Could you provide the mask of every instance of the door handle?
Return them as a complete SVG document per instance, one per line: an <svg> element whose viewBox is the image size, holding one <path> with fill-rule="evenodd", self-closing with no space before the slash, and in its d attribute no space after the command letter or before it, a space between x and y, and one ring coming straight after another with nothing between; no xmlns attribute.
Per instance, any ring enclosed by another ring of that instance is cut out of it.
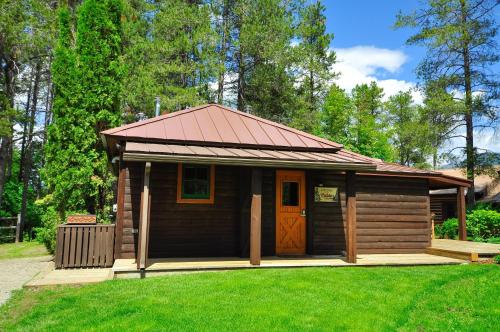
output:
<svg viewBox="0 0 500 332"><path fill-rule="evenodd" d="M305 217L306 215L306 209L301 209L300 216Z"/></svg>

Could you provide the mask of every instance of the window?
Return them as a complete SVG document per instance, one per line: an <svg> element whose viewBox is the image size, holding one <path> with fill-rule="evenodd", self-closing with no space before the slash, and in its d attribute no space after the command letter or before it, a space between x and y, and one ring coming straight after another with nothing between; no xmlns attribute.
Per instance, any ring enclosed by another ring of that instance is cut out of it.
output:
<svg viewBox="0 0 500 332"><path fill-rule="evenodd" d="M283 182L282 185L282 206L298 206L299 204L299 183L295 182Z"/></svg>
<svg viewBox="0 0 500 332"><path fill-rule="evenodd" d="M187 203L210 204L214 204L214 186L215 174L213 165L201 165L179 164L178 169L177 198L177 203Z"/></svg>

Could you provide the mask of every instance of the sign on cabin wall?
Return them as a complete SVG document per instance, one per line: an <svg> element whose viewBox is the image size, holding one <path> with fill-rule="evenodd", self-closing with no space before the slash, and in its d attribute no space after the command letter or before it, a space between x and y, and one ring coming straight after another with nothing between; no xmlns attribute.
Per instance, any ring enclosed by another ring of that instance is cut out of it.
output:
<svg viewBox="0 0 500 332"><path fill-rule="evenodd" d="M338 187L324 187L320 186L314 188L314 198L315 202L337 202L338 191Z"/></svg>

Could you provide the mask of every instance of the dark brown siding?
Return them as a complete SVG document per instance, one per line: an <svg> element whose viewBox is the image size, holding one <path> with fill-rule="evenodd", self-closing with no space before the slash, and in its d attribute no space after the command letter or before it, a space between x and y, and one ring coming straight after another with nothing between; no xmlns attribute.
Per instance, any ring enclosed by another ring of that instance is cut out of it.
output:
<svg viewBox="0 0 500 332"><path fill-rule="evenodd" d="M262 256L271 256L275 255L275 195L275 177L276 169L264 168L262 176L262 212L261 221L262 233L261 252ZM249 258L250 206L251 197L250 192L250 168L242 167L240 171L240 182L242 183L240 192L242 196L240 200L242 202L242 206L240 218L242 227L241 230L241 250L240 256Z"/></svg>
<svg viewBox="0 0 500 332"><path fill-rule="evenodd" d="M442 223L444 221L449 218L457 217L456 210L457 212L457 198L456 194L446 194L444 195L432 195L430 198L431 213L432 211L435 215L434 219L436 224Z"/></svg>
<svg viewBox="0 0 500 332"><path fill-rule="evenodd" d="M129 162L124 164L125 170L125 187L123 217L123 226L116 229L122 229L121 252L118 258L135 258L137 250L138 234L133 232L139 228L140 208L140 203L143 181L144 167L144 163L131 163ZM119 240L119 236L117 236L117 241Z"/></svg>
<svg viewBox="0 0 500 332"><path fill-rule="evenodd" d="M153 163L151 171L151 197L149 257L195 257L218 256L239 256L239 222L240 218L239 199L239 168L235 167L221 166L215 166L215 204L180 204L176 202L177 165L169 164Z"/></svg>
<svg viewBox="0 0 500 332"><path fill-rule="evenodd" d="M149 248L149 257L239 256L249 257L250 168L242 167L216 166L215 204L176 204L177 164L153 163L151 174L151 218ZM422 252L430 243L428 185L427 180L390 177L357 176L357 227L358 253L391 253ZM312 170L307 172L307 253L319 255L338 254L345 250L345 175L339 172ZM144 168L142 163L125 163L126 173L121 251L120 258L134 258L137 250L137 234L132 231L138 228L141 191ZM262 256L275 256L275 169L265 168L263 172L262 229ZM319 184L338 187L340 192L340 201L335 203L315 203L313 197L313 187Z"/></svg>
<svg viewBox="0 0 500 332"><path fill-rule="evenodd" d="M345 241L344 219L343 215L342 206L345 206L345 175L329 171L309 171L307 174L306 184L308 187L307 193L308 197L307 204L307 213L308 249L308 253L318 255L323 255L340 254L346 248ZM324 203L314 202L314 187L320 185L327 187L338 187L340 192L340 198L338 202L332 203Z"/></svg>
<svg viewBox="0 0 500 332"><path fill-rule="evenodd" d="M430 246L430 228L429 189L427 180L406 178L367 176L358 176L357 187L357 231L358 253L397 253L424 252L426 247Z"/></svg>
<svg viewBox="0 0 500 332"><path fill-rule="evenodd" d="M392 253L423 252L430 243L430 224L427 180L390 177L357 176L357 243L358 253ZM330 254L339 254L346 249L345 234L345 175L329 171L308 171L308 253L319 255ZM315 203L313 197L314 186L321 185L339 188L340 198L338 203Z"/></svg>

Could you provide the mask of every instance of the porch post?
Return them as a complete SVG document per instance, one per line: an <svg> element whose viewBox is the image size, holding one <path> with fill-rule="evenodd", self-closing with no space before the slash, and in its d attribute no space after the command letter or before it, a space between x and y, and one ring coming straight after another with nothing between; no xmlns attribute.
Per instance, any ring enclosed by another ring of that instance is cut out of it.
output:
<svg viewBox="0 0 500 332"><path fill-rule="evenodd" d="M147 265L148 250L149 226L150 202L150 192L149 188L150 178L151 164L150 162L146 162L145 166L143 188L141 199L139 234L138 250L137 259L137 269L145 269Z"/></svg>
<svg viewBox="0 0 500 332"><path fill-rule="evenodd" d="M346 174L346 237L347 241L346 246L346 257L348 263L356 263L357 259L357 247L356 224L356 173L353 171L347 171Z"/></svg>
<svg viewBox="0 0 500 332"><path fill-rule="evenodd" d="M465 241L467 240L466 223L466 213L465 196L465 192L464 187L458 187L457 190L457 214L458 224L459 240Z"/></svg>
<svg viewBox="0 0 500 332"><path fill-rule="evenodd" d="M254 168L252 170L251 193L252 191L251 213L250 230L250 263L253 265L260 265L261 259L261 212L262 190L262 170Z"/></svg>

